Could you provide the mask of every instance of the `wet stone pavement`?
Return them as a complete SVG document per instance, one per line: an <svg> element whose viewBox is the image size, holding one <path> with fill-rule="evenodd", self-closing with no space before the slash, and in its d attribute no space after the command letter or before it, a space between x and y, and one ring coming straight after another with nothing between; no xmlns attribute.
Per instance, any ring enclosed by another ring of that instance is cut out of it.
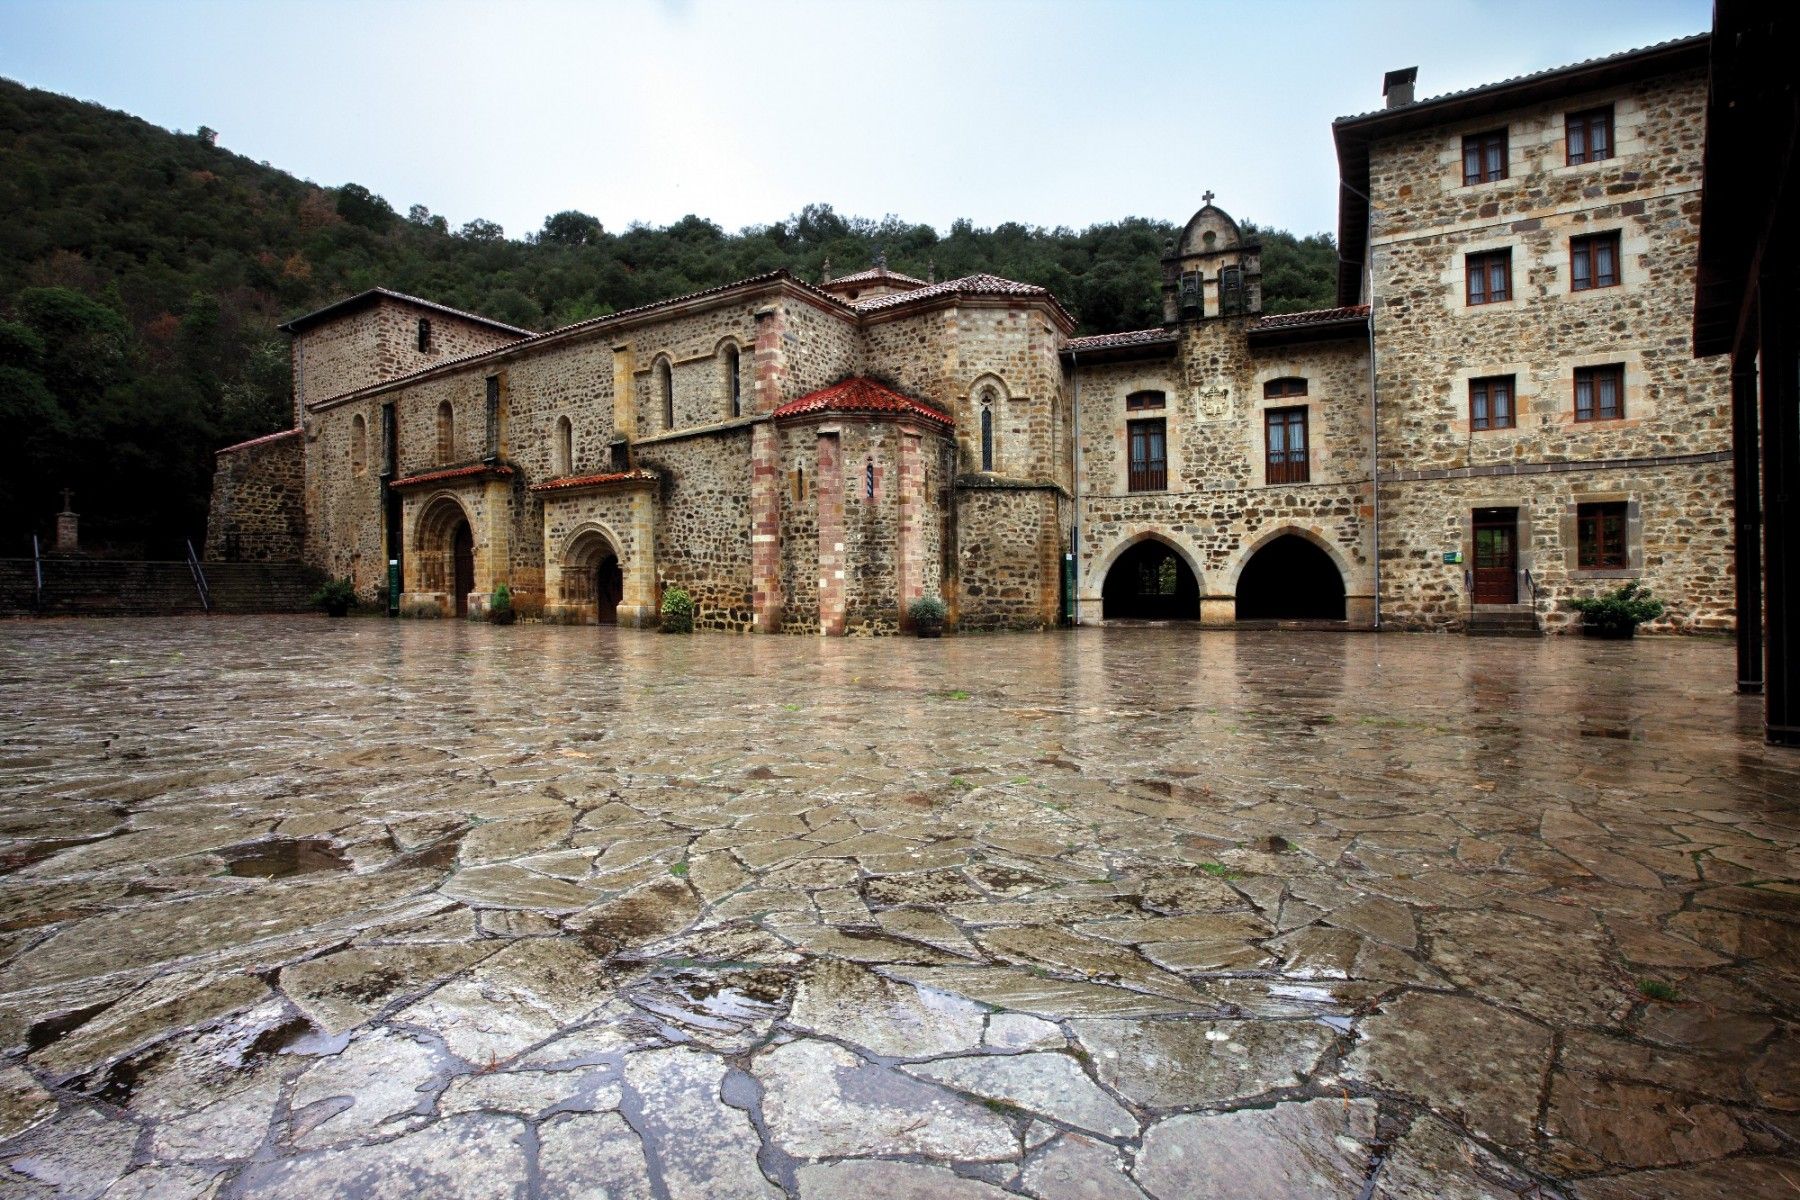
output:
<svg viewBox="0 0 1800 1200"><path fill-rule="evenodd" d="M1137 630L919 640L672 638L620 630L217 617L211 620L8 623L0 636L0 1194L9 1197L923 1198L1756 1200L1800 1195L1800 758L1760 744L1754 704L1733 696L1730 645L1685 639L1608 643Z"/></svg>

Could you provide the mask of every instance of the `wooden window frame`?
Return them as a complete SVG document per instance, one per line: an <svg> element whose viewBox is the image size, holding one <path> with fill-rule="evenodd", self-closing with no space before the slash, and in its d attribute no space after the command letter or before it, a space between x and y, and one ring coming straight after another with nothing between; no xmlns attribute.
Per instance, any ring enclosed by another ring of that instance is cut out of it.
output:
<svg viewBox="0 0 1800 1200"><path fill-rule="evenodd" d="M1264 436L1265 482L1268 486L1310 483L1310 423L1308 406L1301 405L1269 408L1264 411ZM1274 450L1271 435L1278 425L1283 430L1283 450ZM1297 425L1301 436L1299 450L1293 448L1291 433Z"/></svg>
<svg viewBox="0 0 1800 1200"><path fill-rule="evenodd" d="M1626 412L1625 383L1625 369L1623 364L1606 364L1597 366L1579 367L1573 371L1574 418L1577 423L1589 423L1624 419ZM1609 379L1614 386L1614 400L1613 411L1607 412L1600 403L1600 384ZM1585 413L1583 399L1584 385L1587 391Z"/></svg>
<svg viewBox="0 0 1800 1200"><path fill-rule="evenodd" d="M1612 230L1572 237L1570 241L1570 288L1572 292L1587 291L1619 286L1622 281L1621 231ZM1604 274L1601 269L1604 258L1610 255L1611 275Z"/></svg>
<svg viewBox="0 0 1800 1200"><path fill-rule="evenodd" d="M1127 421L1127 485L1130 492L1167 491L1167 470L1168 448L1166 419L1160 417ZM1161 452L1159 457L1153 457L1150 453L1152 434Z"/></svg>
<svg viewBox="0 0 1800 1200"><path fill-rule="evenodd" d="M1503 127L1465 136L1462 140L1462 166L1464 187L1508 179L1510 150L1508 130ZM1498 167L1490 165L1496 145L1498 150ZM1475 170L1471 170L1472 158Z"/></svg>
<svg viewBox="0 0 1800 1200"><path fill-rule="evenodd" d="M1511 262L1512 252L1510 248L1465 254L1465 304L1470 307L1509 302L1513 299ZM1499 271L1500 293L1496 295L1496 267Z"/></svg>
<svg viewBox="0 0 1800 1200"><path fill-rule="evenodd" d="M1628 570L1630 566L1630 507L1627 500L1577 503L1576 520L1577 548L1576 560L1577 570L1606 571Z"/></svg>
<svg viewBox="0 0 1800 1200"><path fill-rule="evenodd" d="M1276 399L1296 397L1304 397L1308 395L1308 380L1302 377L1284 377L1264 382L1263 391L1264 399Z"/></svg>
<svg viewBox="0 0 1800 1200"><path fill-rule="evenodd" d="M1126 398L1126 411L1152 411L1166 409L1166 393L1149 389L1128 394Z"/></svg>
<svg viewBox="0 0 1800 1200"><path fill-rule="evenodd" d="M1486 431L1517 428L1517 414L1516 375L1497 375L1469 379L1469 421L1471 431Z"/></svg>
<svg viewBox="0 0 1800 1200"><path fill-rule="evenodd" d="M1578 165L1603 161L1616 157L1617 153L1614 132L1614 110L1612 105L1565 114L1565 148L1567 165ZM1593 147L1593 133L1597 128L1603 132L1604 146L1596 153ZM1577 151L1576 146L1578 130L1582 149Z"/></svg>

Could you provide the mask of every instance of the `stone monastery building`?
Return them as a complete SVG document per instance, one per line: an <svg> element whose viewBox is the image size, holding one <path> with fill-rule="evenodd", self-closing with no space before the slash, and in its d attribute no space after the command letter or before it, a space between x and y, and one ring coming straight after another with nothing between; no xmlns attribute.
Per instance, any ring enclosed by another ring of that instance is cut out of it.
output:
<svg viewBox="0 0 1800 1200"><path fill-rule="evenodd" d="M1042 627L1073 619L1314 620L1364 627L1527 630L1571 621L1561 601L1639 578L1670 606L1661 628L1728 630L1733 609L1729 384L1724 359L1694 360L1689 337L1700 212L1707 42L1704 35L1428 100L1413 99L1414 70L1389 73L1383 110L1334 122L1340 169L1338 308L1263 316L1259 246L1209 196L1163 259L1163 324L1134 332L1075 338L1071 315L1044 288L982 274L935 283L877 268L815 284L776 272L540 334L377 288L291 321L296 428L219 452L208 551L212 558L302 558L374 597L398 559L403 612L479 613L499 582L555 620L653 625L665 587L689 590L701 628L833 634L897 630L912 599L941 594L955 628Z"/></svg>

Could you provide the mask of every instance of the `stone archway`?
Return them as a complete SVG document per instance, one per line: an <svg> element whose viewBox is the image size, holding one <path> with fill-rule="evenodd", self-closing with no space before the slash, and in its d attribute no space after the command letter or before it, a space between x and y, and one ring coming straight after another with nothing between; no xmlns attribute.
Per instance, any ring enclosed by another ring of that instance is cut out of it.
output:
<svg viewBox="0 0 1800 1200"><path fill-rule="evenodd" d="M475 550L472 524L465 508L455 497L444 494L435 497L425 505L416 523L410 551L416 564L418 592L438 595L444 611L466 617L475 583Z"/></svg>
<svg viewBox="0 0 1800 1200"><path fill-rule="evenodd" d="M617 624L619 606L624 596L624 568L614 539L604 530L591 525L579 531L569 540L562 555L559 599L565 618L607 625Z"/></svg>
<svg viewBox="0 0 1800 1200"><path fill-rule="evenodd" d="M1239 621L1272 620L1311 620L1342 621L1346 619L1347 580L1333 553L1298 529L1282 529L1265 538L1249 551L1238 571L1235 583L1236 616Z"/></svg>
<svg viewBox="0 0 1800 1200"><path fill-rule="evenodd" d="M1102 612L1105 620L1168 620L1197 621L1200 617L1200 582L1181 550L1156 536L1146 536L1121 549L1108 566L1102 585Z"/></svg>

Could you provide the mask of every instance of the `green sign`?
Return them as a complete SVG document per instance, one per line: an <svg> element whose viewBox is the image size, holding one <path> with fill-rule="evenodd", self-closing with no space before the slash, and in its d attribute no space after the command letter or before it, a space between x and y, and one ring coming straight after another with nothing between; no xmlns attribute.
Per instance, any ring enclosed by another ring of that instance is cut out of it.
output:
<svg viewBox="0 0 1800 1200"><path fill-rule="evenodd" d="M1465 560L1462 551L1445 551L1442 556L1444 564L1460 564Z"/></svg>

